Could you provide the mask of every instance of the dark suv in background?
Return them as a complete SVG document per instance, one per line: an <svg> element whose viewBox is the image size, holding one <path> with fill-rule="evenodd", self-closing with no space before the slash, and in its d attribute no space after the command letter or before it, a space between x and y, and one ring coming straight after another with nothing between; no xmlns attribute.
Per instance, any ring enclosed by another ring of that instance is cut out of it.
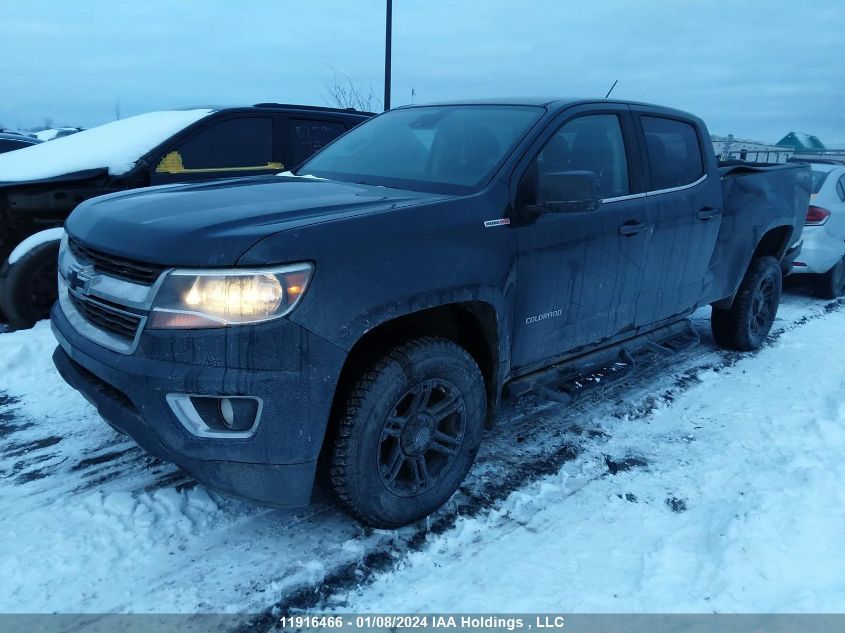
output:
<svg viewBox="0 0 845 633"><path fill-rule="evenodd" d="M80 202L96 196L145 186L273 174L294 167L339 136L373 115L355 110L260 102L254 106L192 109L145 114L117 121L50 142L9 157L0 157L0 314L15 328L31 327L38 319L46 318L56 297L56 262L63 221ZM171 123L162 137L162 123ZM174 119L185 123L174 125Z"/></svg>

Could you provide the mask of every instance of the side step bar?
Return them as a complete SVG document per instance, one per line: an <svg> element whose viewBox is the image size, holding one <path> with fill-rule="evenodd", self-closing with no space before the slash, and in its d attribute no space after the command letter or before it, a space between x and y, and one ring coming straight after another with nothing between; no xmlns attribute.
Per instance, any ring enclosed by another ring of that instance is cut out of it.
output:
<svg viewBox="0 0 845 633"><path fill-rule="evenodd" d="M700 338L687 318L659 329L598 351L576 357L515 379L505 385L504 396L511 398L532 392L547 399L564 403L599 386L618 382L630 374L637 365L636 355L646 349L667 357L682 353L699 344Z"/></svg>

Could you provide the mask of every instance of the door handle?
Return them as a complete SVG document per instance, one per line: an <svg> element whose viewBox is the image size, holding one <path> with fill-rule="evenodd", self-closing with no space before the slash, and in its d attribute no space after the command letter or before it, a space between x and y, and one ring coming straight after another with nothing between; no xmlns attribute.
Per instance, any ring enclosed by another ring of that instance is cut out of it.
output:
<svg viewBox="0 0 845 633"><path fill-rule="evenodd" d="M719 216L721 212L720 209L706 207L699 210L697 214L698 218L705 221Z"/></svg>
<svg viewBox="0 0 845 633"><path fill-rule="evenodd" d="M619 234L627 236L631 236L641 232L647 229L648 225L646 223L634 220L632 220L627 222L619 227Z"/></svg>

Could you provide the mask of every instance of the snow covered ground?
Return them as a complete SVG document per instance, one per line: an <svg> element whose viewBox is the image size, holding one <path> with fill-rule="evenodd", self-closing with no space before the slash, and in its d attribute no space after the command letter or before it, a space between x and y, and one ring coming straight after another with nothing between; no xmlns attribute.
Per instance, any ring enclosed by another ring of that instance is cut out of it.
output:
<svg viewBox="0 0 845 633"><path fill-rule="evenodd" d="M701 345L678 357L644 356L636 370L615 384L602 384L566 405L533 394L505 402L499 426L490 432L466 485L444 509L422 524L388 532L361 528L324 499L296 513L272 510L229 499L197 484L172 466L151 459L100 421L91 407L57 377L49 358L55 344L46 322L30 331L0 334L0 570L0 612L238 612L302 608L393 611L435 611L766 612L845 612L845 463L845 376L840 370L845 328L845 301L826 305L798 291L786 295L775 329L778 337L759 354L743 355L716 350L707 332L706 312L697 313L694 324L703 336Z"/></svg>

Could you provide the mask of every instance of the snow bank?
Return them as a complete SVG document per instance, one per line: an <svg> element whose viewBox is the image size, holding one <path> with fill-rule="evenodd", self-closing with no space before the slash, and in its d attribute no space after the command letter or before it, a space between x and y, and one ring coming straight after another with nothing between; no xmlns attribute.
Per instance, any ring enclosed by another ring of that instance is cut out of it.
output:
<svg viewBox="0 0 845 633"><path fill-rule="evenodd" d="M85 170L107 168L110 174L118 175L129 171L140 157L174 134L211 113L209 109L152 112L123 119L43 143L0 155L0 182L14 182L43 179Z"/></svg>

